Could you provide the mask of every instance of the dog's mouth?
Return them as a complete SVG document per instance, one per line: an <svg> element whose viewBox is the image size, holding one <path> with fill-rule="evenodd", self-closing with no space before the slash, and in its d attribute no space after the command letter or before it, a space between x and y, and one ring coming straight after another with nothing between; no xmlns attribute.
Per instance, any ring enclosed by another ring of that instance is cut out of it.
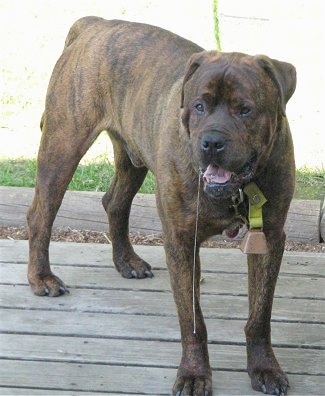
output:
<svg viewBox="0 0 325 396"><path fill-rule="evenodd" d="M234 172L224 169L218 165L214 165L210 164L207 168L203 174L203 179L205 183L212 184L224 185L230 182L231 178L234 176Z"/></svg>
<svg viewBox="0 0 325 396"><path fill-rule="evenodd" d="M241 169L238 173L225 169L220 166L216 164L209 164L206 169L202 169L202 176L204 183L204 190L211 196L216 198L219 197L227 197L238 190L243 184L249 182L253 176L256 162L256 154L250 158L250 159Z"/></svg>

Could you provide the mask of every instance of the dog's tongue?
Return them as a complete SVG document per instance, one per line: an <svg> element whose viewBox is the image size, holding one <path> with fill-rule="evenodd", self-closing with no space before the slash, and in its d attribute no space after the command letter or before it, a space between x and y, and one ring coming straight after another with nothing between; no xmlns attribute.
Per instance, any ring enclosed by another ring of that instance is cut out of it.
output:
<svg viewBox="0 0 325 396"><path fill-rule="evenodd" d="M229 181L233 173L220 167L215 165L209 165L205 172L204 171L203 177L204 181L208 183L212 183L223 184Z"/></svg>

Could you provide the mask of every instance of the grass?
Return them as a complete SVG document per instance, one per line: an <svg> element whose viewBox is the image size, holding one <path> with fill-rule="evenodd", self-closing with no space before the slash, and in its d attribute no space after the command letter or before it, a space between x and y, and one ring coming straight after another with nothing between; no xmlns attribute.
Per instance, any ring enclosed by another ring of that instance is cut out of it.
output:
<svg viewBox="0 0 325 396"><path fill-rule="evenodd" d="M105 192L110 184L114 174L114 166L105 159L99 159L101 160L84 165L79 165L69 185L68 189L78 191L101 191ZM35 159L21 160L12 160L0 160L0 185L4 186L27 187L34 187L37 164ZM152 173L149 172L139 192L151 194L155 192L155 179Z"/></svg>
<svg viewBox="0 0 325 396"><path fill-rule="evenodd" d="M114 166L106 159L99 158L99 160L85 165L79 165L69 186L69 190L82 191L106 191L114 175ZM36 160L0 160L0 185L6 186L25 187L34 187L36 170ZM325 169L313 169L303 168L297 170L296 190L295 199L323 199L325 192ZM149 172L139 192L141 193L152 194L155 190L155 180L153 174Z"/></svg>
<svg viewBox="0 0 325 396"><path fill-rule="evenodd" d="M319 199L323 200L325 195L325 168L319 169L312 169L306 168L301 168L296 171L296 188L295 197L302 199Z"/></svg>

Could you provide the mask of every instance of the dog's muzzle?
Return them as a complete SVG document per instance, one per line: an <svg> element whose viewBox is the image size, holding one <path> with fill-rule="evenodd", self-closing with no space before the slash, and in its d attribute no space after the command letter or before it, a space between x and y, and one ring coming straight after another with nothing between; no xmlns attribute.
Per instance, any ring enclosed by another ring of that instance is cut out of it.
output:
<svg viewBox="0 0 325 396"><path fill-rule="evenodd" d="M248 183L252 179L254 172L256 161L256 155L253 155L242 168L239 172L235 172L222 168L220 165L211 163L205 168L201 170L202 177L204 182L204 191L209 195L214 198L227 198L234 194L244 184Z"/></svg>
<svg viewBox="0 0 325 396"><path fill-rule="evenodd" d="M232 169L227 169L223 164L227 162L226 160L229 155L231 156L231 146L225 135L222 131L216 129L212 129L205 132L201 135L199 148L201 153L201 170L204 183L204 191L212 197L215 198L226 198L236 193L243 184L249 182L253 175L257 156L255 154L250 156L247 162L237 170L235 164ZM234 164L237 162L235 158Z"/></svg>

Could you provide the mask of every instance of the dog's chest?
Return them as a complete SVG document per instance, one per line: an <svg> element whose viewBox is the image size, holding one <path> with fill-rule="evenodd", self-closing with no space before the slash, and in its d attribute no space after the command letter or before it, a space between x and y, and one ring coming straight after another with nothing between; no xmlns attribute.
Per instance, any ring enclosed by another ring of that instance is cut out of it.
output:
<svg viewBox="0 0 325 396"><path fill-rule="evenodd" d="M247 210L244 202L237 203L232 201L231 199L219 199L213 200L202 198L199 210L199 228L201 233L206 237L218 234L222 234L226 230L226 234L232 237L237 235L239 229L245 224L247 216Z"/></svg>

